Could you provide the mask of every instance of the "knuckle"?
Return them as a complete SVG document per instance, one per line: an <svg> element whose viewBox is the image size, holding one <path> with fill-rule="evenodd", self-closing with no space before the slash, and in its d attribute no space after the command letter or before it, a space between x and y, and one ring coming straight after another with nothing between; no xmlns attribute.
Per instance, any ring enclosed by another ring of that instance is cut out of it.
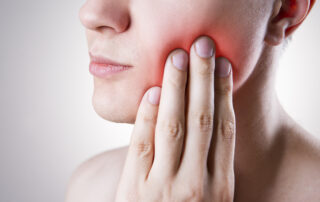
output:
<svg viewBox="0 0 320 202"><path fill-rule="evenodd" d="M227 202L232 202L234 197L234 192L235 188L234 181L234 176L233 171L232 173L225 175L220 175L215 177L214 184L214 194L216 201Z"/></svg>
<svg viewBox="0 0 320 202"><path fill-rule="evenodd" d="M164 121L160 121L159 125L159 129L161 133L165 134L165 136L169 138L174 140L178 140L183 137L183 125L181 121L177 120L171 121L173 120L162 120Z"/></svg>
<svg viewBox="0 0 320 202"><path fill-rule="evenodd" d="M216 201L225 202L232 202L233 200L233 192L232 195L229 191L225 190L224 190L220 191L220 192L218 196L219 199Z"/></svg>
<svg viewBox="0 0 320 202"><path fill-rule="evenodd" d="M235 126L234 121L228 120L222 120L218 121L218 127L217 125L218 134L220 134L223 138L224 139L233 139L233 138L235 134Z"/></svg>
<svg viewBox="0 0 320 202"><path fill-rule="evenodd" d="M189 188L186 194L185 193L185 197L183 201L194 202L200 202L204 201L205 195L204 187L201 183L199 186L194 186L194 185L190 187Z"/></svg>
<svg viewBox="0 0 320 202"><path fill-rule="evenodd" d="M217 201L226 202L232 202L234 197L234 188L233 190L232 186L221 186L223 187L219 188L218 193L216 195L218 199Z"/></svg>
<svg viewBox="0 0 320 202"><path fill-rule="evenodd" d="M178 72L178 70L175 71L177 72L173 72L169 75L168 76L167 81L169 85L177 89L184 89L186 84L185 81L183 73Z"/></svg>
<svg viewBox="0 0 320 202"><path fill-rule="evenodd" d="M232 91L232 86L228 83L220 83L216 85L215 86L215 90L216 94L223 95L231 95Z"/></svg>
<svg viewBox="0 0 320 202"><path fill-rule="evenodd" d="M157 118L158 117L154 114L150 113L143 113L142 115L142 119L143 123L148 124L154 124L156 122Z"/></svg>
<svg viewBox="0 0 320 202"><path fill-rule="evenodd" d="M211 62L212 61L201 61L199 65L198 63L195 68L198 74L204 76L213 76L214 74L214 67Z"/></svg>
<svg viewBox="0 0 320 202"><path fill-rule="evenodd" d="M143 158L150 156L152 154L153 144L151 142L137 141L132 144L132 146L131 150L133 150L133 151L138 157Z"/></svg>
<svg viewBox="0 0 320 202"><path fill-rule="evenodd" d="M206 133L207 132L212 132L213 128L213 123L214 115L211 113L206 112L202 111L203 112L192 112L191 114L191 118L193 123L197 125L195 126L198 127L201 131L202 132ZM210 111L209 109L208 111Z"/></svg>

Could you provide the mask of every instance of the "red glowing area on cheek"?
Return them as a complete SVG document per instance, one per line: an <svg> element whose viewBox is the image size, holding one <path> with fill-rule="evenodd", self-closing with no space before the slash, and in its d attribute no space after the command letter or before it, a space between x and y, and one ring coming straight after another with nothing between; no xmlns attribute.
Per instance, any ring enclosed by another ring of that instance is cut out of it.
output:
<svg viewBox="0 0 320 202"><path fill-rule="evenodd" d="M252 71L256 63L261 52L264 31L258 27L262 23L248 23L249 17L240 9L235 9L238 4L228 4L229 1L200 1L196 3L189 1L190 7L186 6L182 8L181 4L168 8L168 6L162 8L161 5L156 5L158 9L146 10L138 15L136 21L136 27L139 31L138 35L141 42L139 45L139 52L145 54L140 56L139 61L139 65L145 72L148 76L148 86L154 85L161 86L165 65L167 58L172 51L176 49L182 49L190 54L190 50L193 43L198 37L205 35L214 40L216 49L215 57L225 57L232 63L232 70L234 87L239 87L244 83ZM197 5L197 11L190 9ZM143 5L147 7L151 5Z"/></svg>
<svg viewBox="0 0 320 202"><path fill-rule="evenodd" d="M160 87L163 76L165 64L168 57L171 52L176 49L181 49L185 50L190 55L190 50L194 41L200 36L206 35L207 36L214 40L216 50L215 57L219 57L222 56L227 58L231 63L233 67L233 79L235 80L237 77L236 73L237 71L236 61L237 52L240 51L236 49L237 45L234 41L229 39L233 37L225 34L219 30L212 31L202 30L196 31L189 33L177 30L172 30L162 31L162 34L157 36L157 40L150 39L147 44L148 45L146 53L149 54L145 57L144 66L149 69L148 73L153 79L153 84L158 84ZM197 30L196 28L192 29L190 26L187 30ZM155 73L153 76L151 72Z"/></svg>

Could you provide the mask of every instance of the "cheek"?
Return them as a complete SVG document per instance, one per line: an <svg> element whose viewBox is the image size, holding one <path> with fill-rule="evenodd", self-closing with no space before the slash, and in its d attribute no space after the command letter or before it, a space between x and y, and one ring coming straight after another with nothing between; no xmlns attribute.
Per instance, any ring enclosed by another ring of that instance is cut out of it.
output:
<svg viewBox="0 0 320 202"><path fill-rule="evenodd" d="M162 18L156 17L160 15L144 14L151 17L138 19L139 24L138 27L139 33L137 34L140 42L140 52L147 54L141 57L139 66L145 69L150 77L150 85L156 85L161 86L164 66L168 55L173 50L180 47L189 53L192 44L195 39L201 35L208 35L215 41L216 47L216 57L223 56L229 59L232 63L233 69L234 91L248 78L257 61L262 49L263 34L257 26L253 26L253 23L247 23L244 18L242 22L237 13L232 13L223 15L218 12L209 12L216 14L206 15L205 19L203 13L199 12L185 16L176 12L172 13L162 11Z"/></svg>

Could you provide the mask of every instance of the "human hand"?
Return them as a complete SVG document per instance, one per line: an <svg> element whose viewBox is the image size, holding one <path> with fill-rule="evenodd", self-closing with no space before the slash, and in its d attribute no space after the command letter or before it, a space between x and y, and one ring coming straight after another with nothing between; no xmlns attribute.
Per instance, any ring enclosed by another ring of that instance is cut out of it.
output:
<svg viewBox="0 0 320 202"><path fill-rule="evenodd" d="M234 159L235 137L235 118L232 100L233 81L231 63L225 58L215 58L215 47L213 41L207 37L202 37L195 40L199 46L194 43L190 50L190 66L187 52L181 49L177 49L170 53L166 61L163 80L162 90L158 87L151 88L145 94L140 104L131 138L128 152L125 164L117 190L115 202L179 202L186 201L207 202L232 202L234 197ZM219 73L226 75L229 66L231 72L225 77L218 77ZM159 103L160 89L161 93L160 105ZM152 98L150 103L147 99ZM180 69L175 67L180 65Z"/></svg>

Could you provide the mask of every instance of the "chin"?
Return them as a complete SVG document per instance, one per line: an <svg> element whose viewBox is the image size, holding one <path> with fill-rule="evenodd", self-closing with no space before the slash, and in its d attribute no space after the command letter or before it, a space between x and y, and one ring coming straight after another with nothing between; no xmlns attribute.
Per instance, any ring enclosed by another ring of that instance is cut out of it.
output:
<svg viewBox="0 0 320 202"><path fill-rule="evenodd" d="M92 105L96 113L102 118L108 121L114 122L117 123L123 123L134 124L135 122L138 106L136 103L134 103L132 99L118 100L114 97L110 97L106 96L102 96L95 92L93 95L92 100Z"/></svg>

